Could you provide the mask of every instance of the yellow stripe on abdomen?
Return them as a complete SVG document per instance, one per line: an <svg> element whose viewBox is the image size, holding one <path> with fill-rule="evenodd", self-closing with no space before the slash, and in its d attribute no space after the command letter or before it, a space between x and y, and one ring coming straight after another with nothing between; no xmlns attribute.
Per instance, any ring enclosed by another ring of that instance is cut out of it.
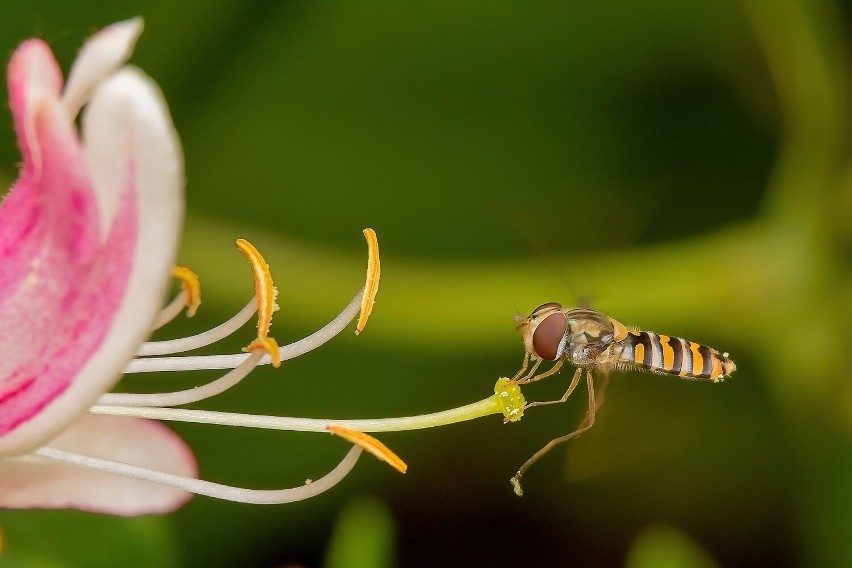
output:
<svg viewBox="0 0 852 568"><path fill-rule="evenodd" d="M646 369L667 374L693 378L717 380L729 374L737 367L728 357L709 347L679 338L642 331L630 331L620 343L621 347L618 356L620 361Z"/></svg>
<svg viewBox="0 0 852 568"><path fill-rule="evenodd" d="M660 370L667 373L671 373L673 370L675 355L674 350L670 344L671 337L664 335L658 335L662 351L662 367Z"/></svg>
<svg viewBox="0 0 852 568"><path fill-rule="evenodd" d="M687 342L692 356L692 365L687 371L687 376L698 378L702 373L704 362L704 358L699 349L702 345L691 342Z"/></svg>

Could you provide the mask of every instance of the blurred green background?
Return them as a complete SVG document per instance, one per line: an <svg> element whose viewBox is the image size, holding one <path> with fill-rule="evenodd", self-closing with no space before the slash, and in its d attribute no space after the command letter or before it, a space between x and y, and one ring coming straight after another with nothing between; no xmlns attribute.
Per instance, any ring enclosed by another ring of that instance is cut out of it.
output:
<svg viewBox="0 0 852 568"><path fill-rule="evenodd" d="M7 543L2 566L780 566L852 566L852 393L848 357L852 343L852 171L849 159L850 5L821 0L695 0L504 2L140 2L3 2L0 49L7 57L20 41L35 34L49 41L65 69L92 30L140 14L147 24L132 61L160 82L186 152L188 215L181 259L203 277L204 303L199 317L166 330L176 335L216 324L239 308L252 294L250 271L232 243L239 236L254 241L268 258L282 295L272 333L282 342L303 337L335 315L364 282L365 250L360 230L370 225L379 234L384 272L374 316L363 335L346 334L277 371L263 368L234 390L198 406L235 412L340 418L398 416L446 409L489 396L496 379L517 371L523 353L511 317L550 300L571 304L581 297L625 323L702 342L731 353L739 367L733 379L717 386L634 372L615 374L594 430L540 462L525 478L526 496L515 498L508 481L519 465L550 438L571 431L586 407L583 393L561 406L533 410L518 424L503 425L497 417L426 431L380 435L411 467L405 477L366 457L341 485L313 501L265 508L197 498L174 515L127 520L63 511L0 512ZM205 479L260 488L293 486L327 472L346 450L340 440L325 436L175 424L197 452ZM10 185L18 158L9 116L0 122L0 180ZM208 377L199 373L178 378L130 377L121 386L131 390L189 385ZM524 390L529 400L559 397L568 379L566 373ZM250 328L212 351L237 350L253 336Z"/></svg>

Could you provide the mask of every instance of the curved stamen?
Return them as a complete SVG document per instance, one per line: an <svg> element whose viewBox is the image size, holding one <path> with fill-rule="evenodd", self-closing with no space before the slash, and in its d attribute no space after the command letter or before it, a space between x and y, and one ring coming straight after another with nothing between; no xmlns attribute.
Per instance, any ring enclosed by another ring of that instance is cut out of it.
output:
<svg viewBox="0 0 852 568"><path fill-rule="evenodd" d="M257 350L263 350L269 353L272 366L278 368L281 362L278 345L275 339L268 335L271 324L273 312L279 308L275 301L278 293L277 289L274 285L269 267L265 260L255 246L243 239L237 239L236 244L238 249L246 255L253 270L255 282L258 317L257 331L259 335L243 350L249 352Z"/></svg>
<svg viewBox="0 0 852 568"><path fill-rule="evenodd" d="M357 322L355 332L357 336L364 328L372 311L379 285L381 269L377 237L375 231L370 228L366 228L363 232L368 244L368 255L367 274L358 322Z"/></svg>
<svg viewBox="0 0 852 568"><path fill-rule="evenodd" d="M179 339L143 343L137 354L139 356L163 355L184 352L200 348L216 342L234 333L250 320L256 311L256 299L253 297L240 311L225 322L205 332Z"/></svg>
<svg viewBox="0 0 852 568"><path fill-rule="evenodd" d="M267 337L271 324L273 312L279 309L275 302L278 293L272 279L268 264L254 245L244 239L238 239L236 243L237 247L248 259L252 268L255 281L258 316L258 337Z"/></svg>
<svg viewBox="0 0 852 568"><path fill-rule="evenodd" d="M181 266L175 266L172 271L172 275L181 281L182 290L161 312L152 329L156 330L171 322L186 306L187 310L187 317L193 317L201 303L200 285L200 281L198 276L188 268Z"/></svg>
<svg viewBox="0 0 852 568"><path fill-rule="evenodd" d="M483 400L450 410L408 417L376 419L361 419L345 420L284 417L233 413L177 408L134 407L126 406L92 406L89 410L91 414L134 417L160 420L279 430L310 432L325 432L330 425L337 425L362 432L380 432L414 430L441 426L503 412L502 407L497 394Z"/></svg>
<svg viewBox="0 0 852 568"><path fill-rule="evenodd" d="M320 494L337 484L351 471L363 450L358 446L353 446L337 466L329 473L311 483L299 487L275 490L256 490L225 485L118 462L83 455L48 447L43 447L36 450L31 454L44 458L152 482L185 490L193 493L231 501L254 504L280 504L304 500Z"/></svg>
<svg viewBox="0 0 852 568"><path fill-rule="evenodd" d="M186 298L187 313L187 317L193 317L196 313L201 303L201 294L200 279L194 272L187 268L182 266L175 266L172 273L174 277L180 280L184 294Z"/></svg>
<svg viewBox="0 0 852 568"><path fill-rule="evenodd" d="M261 351L267 353L267 362L276 368L280 367L281 361L280 349L275 339L271 337L258 337L251 342L248 346L244 348L244 351L249 352Z"/></svg>
<svg viewBox="0 0 852 568"><path fill-rule="evenodd" d="M253 370L264 355L261 351L254 351L241 364L223 376L209 383L186 390L164 393L109 393L102 395L98 401L99 405L132 406L148 406L167 407L187 404L215 396L235 386Z"/></svg>
<svg viewBox="0 0 852 568"><path fill-rule="evenodd" d="M341 437L353 444L361 447L368 452L372 454L380 460L385 462L398 471L404 474L407 470L407 464L397 455L381 442L375 438L362 432L336 424L330 424L326 429L331 433Z"/></svg>
<svg viewBox="0 0 852 568"><path fill-rule="evenodd" d="M124 373L141 373L146 372L227 369L232 369L243 363L250 356L247 354L170 357L161 357L142 359L136 359L130 362ZM309 336L295 342L279 348L279 354L282 361L300 356L319 347L330 340L342 331L355 317L358 313L363 292L361 289L339 315L323 327ZM258 364L262 365L271 363L271 358L265 354Z"/></svg>

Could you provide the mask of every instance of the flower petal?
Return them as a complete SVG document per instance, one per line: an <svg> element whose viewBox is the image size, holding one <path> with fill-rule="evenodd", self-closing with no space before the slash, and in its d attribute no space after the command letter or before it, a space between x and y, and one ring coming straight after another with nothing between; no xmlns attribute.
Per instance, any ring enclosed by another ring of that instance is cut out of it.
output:
<svg viewBox="0 0 852 568"><path fill-rule="evenodd" d="M22 174L27 174L27 168L33 168L39 163L37 142L31 140L33 125L34 109L40 100L46 98L55 100L59 97L63 82L61 71L49 47L40 39L30 39L21 44L14 53L8 66L7 79L11 108L14 119L15 129L23 155L24 170Z"/></svg>
<svg viewBox="0 0 852 568"><path fill-rule="evenodd" d="M98 88L83 120L87 147L84 153L54 89L48 92L41 84L55 85L55 81L10 82L16 124L25 160L20 180L0 208L0 454L23 453L55 436L118 380L123 369L150 332L160 308L174 260L183 211L182 158L177 138L158 89L138 71L119 71ZM53 61L38 41L27 45L27 53L16 52L10 69L31 68L15 61L18 57ZM29 87L42 91L37 98L28 92Z"/></svg>
<svg viewBox="0 0 852 568"><path fill-rule="evenodd" d="M63 96L63 100L69 119L73 120L83 106L90 98L96 87L100 83L127 61L143 28L142 18L135 18L108 26L90 38L80 50L70 70L66 87Z"/></svg>
<svg viewBox="0 0 852 568"><path fill-rule="evenodd" d="M0 508L71 508L125 516L169 512L182 506L192 496L187 492L153 483L35 457L21 457L0 459ZM50 444L51 447L95 457L132 464L189 477L197 477L197 464L191 451L177 435L158 422L135 419L85 415Z"/></svg>
<svg viewBox="0 0 852 568"><path fill-rule="evenodd" d="M162 93L154 82L137 69L125 68L101 85L84 113L82 123L86 157L89 172L101 206L100 211L103 226L112 226L120 198L128 184L128 177L132 176L137 184L139 215L145 222L139 226L140 247L136 253L137 261L146 262L146 255L168 253L170 257L164 279L167 284L170 278L183 218L183 157L177 134L172 124Z"/></svg>

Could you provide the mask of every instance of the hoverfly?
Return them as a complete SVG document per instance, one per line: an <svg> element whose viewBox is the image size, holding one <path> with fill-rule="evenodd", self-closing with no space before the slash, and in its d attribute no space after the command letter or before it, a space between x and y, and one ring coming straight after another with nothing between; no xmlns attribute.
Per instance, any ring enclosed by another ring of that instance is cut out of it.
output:
<svg viewBox="0 0 852 568"><path fill-rule="evenodd" d="M736 366L726 353L721 353L710 347L678 338L645 331L631 330L620 322L600 312L587 308L563 308L560 303L551 302L539 306L526 318L519 316L517 329L521 331L526 352L521 370L511 380L519 384L534 382L556 373L566 360L577 367L567 391L560 400L529 403L526 408L565 402L577 386L585 372L588 389L588 411L576 431L552 440L523 464L512 479L516 494L521 495L520 478L529 467L555 446L578 436L594 425L595 412L602 402L609 371L639 368L657 373L702 380L721 381L735 371ZM596 400L593 373L596 369L602 373L602 383ZM543 361L556 361L552 368L542 373L535 374ZM534 364L528 371L530 360Z"/></svg>

